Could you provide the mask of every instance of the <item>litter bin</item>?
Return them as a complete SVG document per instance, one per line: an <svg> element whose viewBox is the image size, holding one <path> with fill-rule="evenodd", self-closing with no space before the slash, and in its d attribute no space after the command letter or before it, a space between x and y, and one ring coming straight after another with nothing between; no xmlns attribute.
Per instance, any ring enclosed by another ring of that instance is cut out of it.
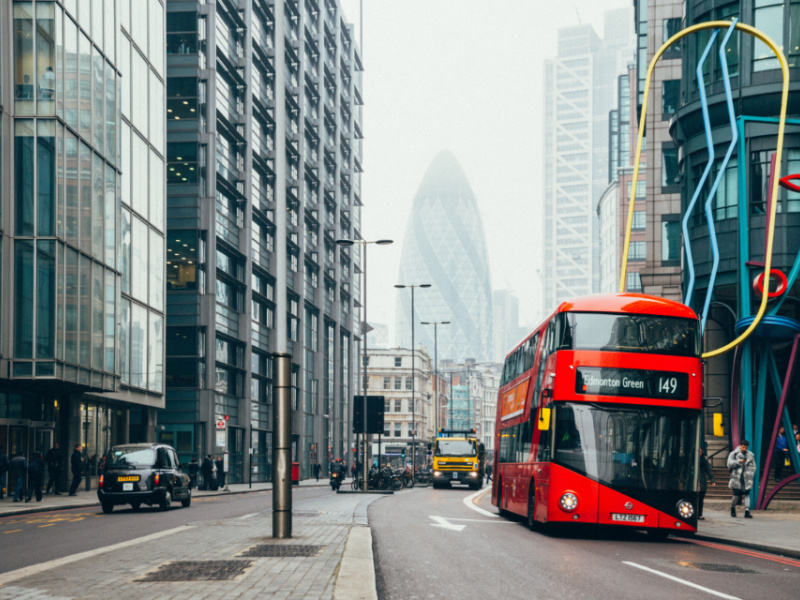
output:
<svg viewBox="0 0 800 600"><path fill-rule="evenodd" d="M299 463L293 461L292 466L291 474L292 476L292 484L295 485L299 485Z"/></svg>

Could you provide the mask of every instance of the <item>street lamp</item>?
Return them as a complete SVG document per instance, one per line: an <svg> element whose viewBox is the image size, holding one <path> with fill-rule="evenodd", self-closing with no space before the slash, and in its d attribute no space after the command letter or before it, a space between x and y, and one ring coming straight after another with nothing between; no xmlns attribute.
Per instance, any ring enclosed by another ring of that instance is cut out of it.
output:
<svg viewBox="0 0 800 600"><path fill-rule="evenodd" d="M412 477L416 477L416 432L415 411L416 407L415 398L415 343L414 334L415 330L414 311L414 288L430 288L432 284L427 284L405 285L399 284L394 286L395 288L402 289L408 288L411 289L411 311L412 333L412 394L411 398L412 408L412 427L411 431L412 445Z"/></svg>
<svg viewBox="0 0 800 600"><path fill-rule="evenodd" d="M367 244L387 245L392 244L394 240L383 239L374 241L343 239L337 239L336 244L342 247L350 247L356 244L361 244L364 248L363 273L364 274L363 289L363 342L362 346L363 350L362 356L363 374L363 442L364 446L363 465L363 491L368 492L367 440L367 383L368 379L367 370L367 334L368 330L367 319Z"/></svg>
<svg viewBox="0 0 800 600"><path fill-rule="evenodd" d="M434 404L435 408L434 419L434 434L438 434L438 405L439 401L438 394L438 325L449 325L450 321L441 321L437 322L420 322L424 325L434 325L434 368L435 372L434 379Z"/></svg>

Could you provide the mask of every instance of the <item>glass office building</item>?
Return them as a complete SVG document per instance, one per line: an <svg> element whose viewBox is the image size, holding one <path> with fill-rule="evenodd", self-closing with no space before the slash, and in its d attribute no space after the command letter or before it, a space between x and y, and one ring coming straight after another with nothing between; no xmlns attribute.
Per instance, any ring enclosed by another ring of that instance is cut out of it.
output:
<svg viewBox="0 0 800 600"><path fill-rule="evenodd" d="M12 454L47 450L56 439L63 452L81 442L89 459L116 443L155 439L155 410L163 405L163 369L165 313L165 130L164 6L162 0L104 0L0 1L2 121L0 231L0 445Z"/></svg>
<svg viewBox="0 0 800 600"><path fill-rule="evenodd" d="M166 30L167 78L167 225L166 274L167 294L165 408L158 416L159 438L174 445L184 461L196 455L229 453L229 482L271 479L272 391L272 352L288 352L293 358L293 456L307 477L315 460L327 471L328 459L347 455L357 332L361 256L356 248L338 248L336 238L360 239L361 187L361 63L351 27L336 0L241 0L171 1L167 2Z"/></svg>

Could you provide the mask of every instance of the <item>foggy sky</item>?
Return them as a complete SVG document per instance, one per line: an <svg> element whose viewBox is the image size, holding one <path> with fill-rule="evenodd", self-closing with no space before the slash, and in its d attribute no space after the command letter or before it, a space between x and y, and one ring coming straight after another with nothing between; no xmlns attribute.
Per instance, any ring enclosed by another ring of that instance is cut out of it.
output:
<svg viewBox="0 0 800 600"><path fill-rule="evenodd" d="M542 161L543 61L556 55L557 29L582 23L593 23L598 35L603 36L603 11L630 6L631 0L491 0L363 0L364 132L362 234L366 240L393 239L395 245L370 247L368 267L368 320L389 325L389 343L394 343L395 284L430 283L397 281L404 232L417 188L428 165L441 149L450 149L464 168L482 216L488 250L493 289L510 289L519 296L521 324L533 326L542 317L541 282L536 273L541 261ZM343 8L359 39L359 0L342 0Z"/></svg>

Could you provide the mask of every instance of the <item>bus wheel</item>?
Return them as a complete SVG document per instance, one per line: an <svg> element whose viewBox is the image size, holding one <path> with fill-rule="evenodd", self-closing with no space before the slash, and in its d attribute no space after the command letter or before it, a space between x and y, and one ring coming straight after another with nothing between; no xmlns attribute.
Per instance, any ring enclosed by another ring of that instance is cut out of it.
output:
<svg viewBox="0 0 800 600"><path fill-rule="evenodd" d="M528 507L527 514L527 524L528 528L532 531L536 531L538 528L538 524L535 519L535 487L533 482L531 482L531 489L529 495Z"/></svg>

